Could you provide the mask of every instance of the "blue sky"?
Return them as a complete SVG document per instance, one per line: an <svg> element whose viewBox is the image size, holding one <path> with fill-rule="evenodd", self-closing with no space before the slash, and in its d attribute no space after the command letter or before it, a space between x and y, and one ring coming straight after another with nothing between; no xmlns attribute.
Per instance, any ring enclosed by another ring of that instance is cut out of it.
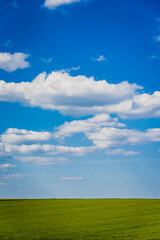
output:
<svg viewBox="0 0 160 240"><path fill-rule="evenodd" d="M160 64L160 3L155 0L138 0L134 1L120 0L107 1L103 0L37 0L33 1L15 0L0 0L0 29L1 33L0 44L0 198L115 198L160 198L160 179L159 175L160 161L160 92L159 88Z"/></svg>

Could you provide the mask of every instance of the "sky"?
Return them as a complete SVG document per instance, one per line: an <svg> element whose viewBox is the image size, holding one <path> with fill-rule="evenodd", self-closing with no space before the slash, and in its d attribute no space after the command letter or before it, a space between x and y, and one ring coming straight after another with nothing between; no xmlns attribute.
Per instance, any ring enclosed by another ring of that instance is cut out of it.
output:
<svg viewBox="0 0 160 240"><path fill-rule="evenodd" d="M155 0L35 0L0 0L0 153L0 198L160 198L160 119L160 91L159 87L160 67L160 2Z"/></svg>

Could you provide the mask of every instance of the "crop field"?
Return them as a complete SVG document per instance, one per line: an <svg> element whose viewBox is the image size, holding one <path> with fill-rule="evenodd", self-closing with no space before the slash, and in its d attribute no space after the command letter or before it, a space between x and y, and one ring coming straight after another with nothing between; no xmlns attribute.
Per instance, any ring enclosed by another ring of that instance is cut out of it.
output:
<svg viewBox="0 0 160 240"><path fill-rule="evenodd" d="M0 200L0 239L5 240L9 239L12 240L19 239L24 240L41 239L45 240L49 239L55 240L66 239L70 240L87 239L92 239L96 240L100 239L113 240L122 240L120 239L131 240L135 239L142 240L160 240L160 200L127 199L75 199L52 199L48 200Z"/></svg>

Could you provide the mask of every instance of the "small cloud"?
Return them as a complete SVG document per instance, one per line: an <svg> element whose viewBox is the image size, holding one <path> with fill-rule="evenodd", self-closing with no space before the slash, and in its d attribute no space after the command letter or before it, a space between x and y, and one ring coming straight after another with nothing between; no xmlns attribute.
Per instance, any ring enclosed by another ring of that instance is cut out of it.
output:
<svg viewBox="0 0 160 240"><path fill-rule="evenodd" d="M17 166L7 163L5 164L0 164L0 170L5 171L9 170L7 169L9 168L13 168Z"/></svg>
<svg viewBox="0 0 160 240"><path fill-rule="evenodd" d="M80 69L80 66L76 67L74 67L69 70L71 71L76 71Z"/></svg>
<svg viewBox="0 0 160 240"><path fill-rule="evenodd" d="M21 69L28 68L29 66L29 62L26 61L26 57L27 59L30 55L29 54L21 53L17 52L17 53L12 54L8 52L0 52L0 69L2 69L8 72L12 72L20 68Z"/></svg>
<svg viewBox="0 0 160 240"><path fill-rule="evenodd" d="M97 58L93 57L91 57L91 60L94 61L101 62L106 61L106 59L103 55L99 55Z"/></svg>
<svg viewBox="0 0 160 240"><path fill-rule="evenodd" d="M45 0L44 5L43 6L49 9L55 9L60 6L63 5L68 5L74 3L82 1L80 0Z"/></svg>
<svg viewBox="0 0 160 240"><path fill-rule="evenodd" d="M72 71L78 71L80 68L80 66L76 67L74 67L65 69L61 69L60 72L63 73L70 73Z"/></svg>
<svg viewBox="0 0 160 240"><path fill-rule="evenodd" d="M69 180L74 181L81 181L86 179L84 177L80 177L76 176L77 177L61 177L61 180L64 181L71 181Z"/></svg>
<svg viewBox="0 0 160 240"><path fill-rule="evenodd" d="M53 59L54 58L49 58L47 59L42 57L40 58L44 63L48 63L52 61Z"/></svg>
<svg viewBox="0 0 160 240"><path fill-rule="evenodd" d="M10 48L16 45L10 40L8 40L2 45L7 48Z"/></svg>

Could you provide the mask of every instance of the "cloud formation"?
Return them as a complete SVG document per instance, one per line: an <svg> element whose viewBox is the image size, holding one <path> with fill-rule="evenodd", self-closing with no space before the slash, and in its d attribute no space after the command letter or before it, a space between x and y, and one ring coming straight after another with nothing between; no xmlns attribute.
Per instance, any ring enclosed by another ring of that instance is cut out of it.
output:
<svg viewBox="0 0 160 240"><path fill-rule="evenodd" d="M0 69L2 69L8 72L12 72L18 69L22 69L30 67L29 66L29 62L26 61L26 59L30 56L29 54L21 53L17 52L19 53L14 53L12 54L8 52L0 52Z"/></svg>
<svg viewBox="0 0 160 240"><path fill-rule="evenodd" d="M112 118L107 114L99 114L91 118L89 118L85 120L75 120L71 122L66 122L62 125L57 128L57 130L54 135L56 137L54 138L59 138L70 137L74 134L79 133L83 133L87 135L87 133L92 132L99 131L101 128L106 126L111 127L115 126L116 127L125 127L125 124L119 122L117 118Z"/></svg>
<svg viewBox="0 0 160 240"><path fill-rule="evenodd" d="M1 142L11 144L19 144L39 142L46 141L50 139L51 139L52 135L51 133L42 131L43 132L30 131L22 129L12 128L8 128L6 132L3 133L0 137Z"/></svg>
<svg viewBox="0 0 160 240"><path fill-rule="evenodd" d="M115 84L111 84L104 80L95 81L94 77L87 78L86 76L80 75L73 77L68 72L60 71L55 71L48 75L45 73L39 74L32 82L8 83L4 81L0 81L0 101L13 102L20 102L23 106L38 107L44 109L57 110L64 115L78 116L93 115L101 113L108 113L106 114L114 113L123 118L143 118L160 117L160 91L155 91L153 94L141 93L142 87L135 84L128 83L127 81Z"/></svg>
<svg viewBox="0 0 160 240"><path fill-rule="evenodd" d="M45 0L44 5L44 7L47 7L49 9L54 9L62 5L66 5L78 2L82 1L80 0Z"/></svg>
<svg viewBox="0 0 160 240"><path fill-rule="evenodd" d="M20 102L22 105L34 107L39 107L43 109L57 110L64 114L73 115L84 115L102 113L108 113L112 112L125 113L132 112L136 110L132 109L133 104L135 107L134 101L138 101L138 99L133 100L136 96L138 98L142 96L138 94L138 91L143 88L134 84L130 84L127 82L123 82L116 84L110 84L105 80L99 81L95 81L93 77L89 78L85 76L81 75L74 77L70 76L68 72L59 72L52 72L51 74L47 75L43 73L37 76L32 82L8 83L4 81L0 81L0 101L13 102ZM154 97L159 99L158 91ZM147 96L151 98L151 94Z"/></svg>
<svg viewBox="0 0 160 240"><path fill-rule="evenodd" d="M107 154L114 155L134 156L139 154L139 152L128 150L128 146L132 146L142 144L146 144L154 142L160 142L160 128L147 129L146 131L142 131L135 129L128 129L125 124L119 122L117 118L112 118L106 114L101 114L85 120L75 120L70 122L66 122L62 125L57 128L52 132L42 132L30 131L22 129L14 129L12 128L5 131L0 137L0 151L3 156L10 157L23 162L32 162L38 165L43 165L62 164L69 161L68 158L70 156L81 156L95 152L101 151ZM85 147L85 141L83 146L71 146L63 145L59 143L59 139L64 139L78 133L82 133L82 140L90 140L90 145ZM3 165L2 168L9 167L9 165ZM58 142L53 144L56 140ZM125 148L127 145L127 151ZM120 148L124 146L124 149Z"/></svg>

